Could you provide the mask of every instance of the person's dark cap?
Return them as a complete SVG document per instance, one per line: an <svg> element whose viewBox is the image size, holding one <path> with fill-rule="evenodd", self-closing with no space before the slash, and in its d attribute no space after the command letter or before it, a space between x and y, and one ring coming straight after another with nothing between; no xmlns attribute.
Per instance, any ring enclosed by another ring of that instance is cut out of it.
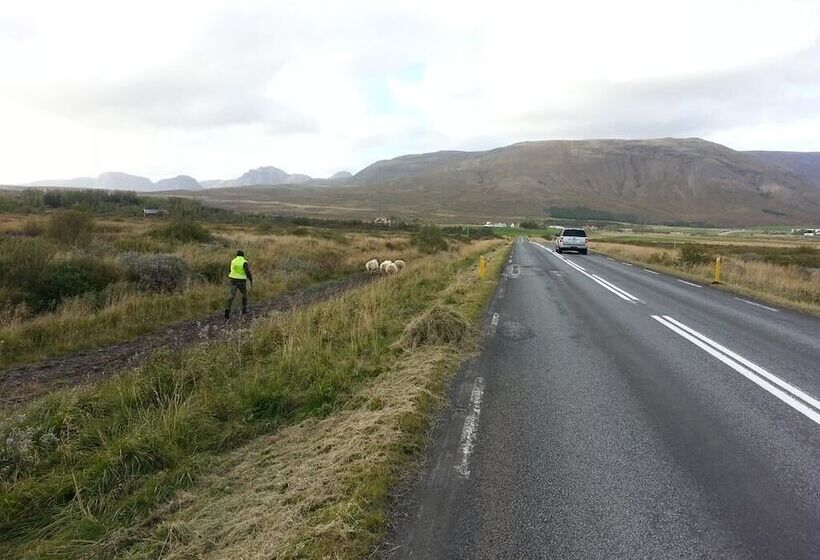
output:
<svg viewBox="0 0 820 560"><path fill-rule="evenodd" d="M236 254L238 256L243 256L244 258L244 251L242 250L238 250Z"/></svg>

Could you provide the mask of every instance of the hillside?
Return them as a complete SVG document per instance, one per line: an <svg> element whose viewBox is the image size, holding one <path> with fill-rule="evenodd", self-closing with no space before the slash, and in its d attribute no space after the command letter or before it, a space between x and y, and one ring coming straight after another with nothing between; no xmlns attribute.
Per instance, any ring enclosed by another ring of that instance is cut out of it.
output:
<svg viewBox="0 0 820 560"><path fill-rule="evenodd" d="M586 208L637 221L660 222L685 222L739 226L765 224L814 223L820 215L820 191L803 176L783 166L771 164L754 155L699 139L659 139L651 140L604 140L527 142L481 152L450 151L406 156L378 162L357 173L344 189L327 188L301 189L288 186L217 189L203 196L216 204L283 213L308 213L338 216L367 217L383 214L422 219L465 220L541 218L560 208Z"/></svg>
<svg viewBox="0 0 820 560"><path fill-rule="evenodd" d="M768 151L750 151L745 153L749 154L769 165L776 165L788 170L800 176L800 177L816 187L820 187L820 152L790 152Z"/></svg>

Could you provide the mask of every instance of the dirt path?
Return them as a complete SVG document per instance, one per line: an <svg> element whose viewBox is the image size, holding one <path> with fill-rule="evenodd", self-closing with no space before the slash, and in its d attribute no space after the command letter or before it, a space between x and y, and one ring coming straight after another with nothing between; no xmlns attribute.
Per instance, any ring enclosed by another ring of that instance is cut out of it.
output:
<svg viewBox="0 0 820 560"><path fill-rule="evenodd" d="M301 290L284 294L262 302L249 305L249 314L243 318L238 315L226 322L221 312L201 319L181 322L122 343L51 359L46 361L0 371L0 410L8 409L57 389L91 382L119 371L141 365L156 351L162 349L175 349L220 338L230 331L247 325L249 321L276 311L285 311L299 305L309 304L332 298L348 290L370 282L374 276L358 275L336 281L326 282Z"/></svg>

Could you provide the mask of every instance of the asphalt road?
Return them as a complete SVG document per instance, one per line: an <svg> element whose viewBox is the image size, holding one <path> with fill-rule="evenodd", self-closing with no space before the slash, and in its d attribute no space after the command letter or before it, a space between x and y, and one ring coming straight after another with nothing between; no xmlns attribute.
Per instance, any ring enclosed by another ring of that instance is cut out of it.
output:
<svg viewBox="0 0 820 560"><path fill-rule="evenodd" d="M484 351L461 371L452 390L450 404L439 420L421 476L396 512L383 554L385 558L456 559L820 559L820 354L820 319L734 297L709 286L695 285L596 255L557 255L547 248L520 238L516 243L489 310Z"/></svg>

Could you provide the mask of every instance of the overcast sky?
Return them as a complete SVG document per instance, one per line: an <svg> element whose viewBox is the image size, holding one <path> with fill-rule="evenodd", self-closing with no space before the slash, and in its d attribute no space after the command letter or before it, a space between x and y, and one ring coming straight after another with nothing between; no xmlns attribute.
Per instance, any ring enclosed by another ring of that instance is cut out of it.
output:
<svg viewBox="0 0 820 560"><path fill-rule="evenodd" d="M0 1L0 184L123 171L158 179L184 173L200 179L234 178L249 168L268 165L322 177L344 168L354 172L378 159L442 149L483 149L524 140L620 137L700 136L740 149L820 150L820 0L702 0L447 1L173 1Z"/></svg>

